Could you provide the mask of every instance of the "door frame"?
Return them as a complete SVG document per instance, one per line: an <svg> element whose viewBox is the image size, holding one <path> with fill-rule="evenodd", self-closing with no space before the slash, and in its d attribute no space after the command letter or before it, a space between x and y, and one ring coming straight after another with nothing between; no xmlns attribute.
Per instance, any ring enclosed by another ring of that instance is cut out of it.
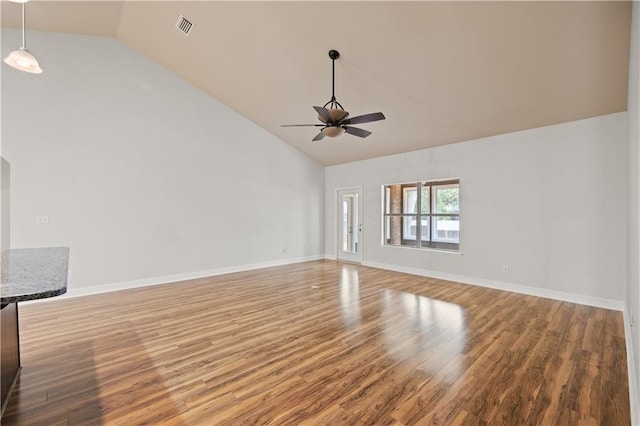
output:
<svg viewBox="0 0 640 426"><path fill-rule="evenodd" d="M336 260L358 263L362 263L363 259L363 201L363 190L362 186L355 186L351 187L336 188L335 196L336 204L335 215L336 213L336 226L335 230L336 242L335 246L336 252ZM358 226L357 233L358 231L357 253L346 253L342 251L341 243L342 233L342 195L346 193L357 193Z"/></svg>

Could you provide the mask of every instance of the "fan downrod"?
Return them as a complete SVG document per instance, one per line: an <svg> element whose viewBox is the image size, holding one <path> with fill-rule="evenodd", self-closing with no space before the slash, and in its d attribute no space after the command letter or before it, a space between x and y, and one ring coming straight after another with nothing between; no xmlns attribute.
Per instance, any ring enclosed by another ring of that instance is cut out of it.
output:
<svg viewBox="0 0 640 426"><path fill-rule="evenodd" d="M323 108L327 108L328 105L330 109L340 109L344 111L344 109L336 99L335 96L335 61L340 55L337 50L331 49L328 54L332 62L332 95L330 101L325 104Z"/></svg>

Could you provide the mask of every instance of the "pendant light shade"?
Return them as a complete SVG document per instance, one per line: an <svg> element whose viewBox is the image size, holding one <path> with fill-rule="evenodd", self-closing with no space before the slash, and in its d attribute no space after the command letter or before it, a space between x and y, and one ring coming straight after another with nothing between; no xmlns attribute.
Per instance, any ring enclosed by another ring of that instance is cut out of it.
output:
<svg viewBox="0 0 640 426"><path fill-rule="evenodd" d="M12 67L25 72L37 74L43 73L36 59L26 47L26 8L25 3L29 0L11 0L22 4L22 47L11 52L8 57L3 61Z"/></svg>
<svg viewBox="0 0 640 426"><path fill-rule="evenodd" d="M8 57L4 59L4 62L16 69L26 72L37 74L43 73L35 57L25 48L21 48L11 52Z"/></svg>

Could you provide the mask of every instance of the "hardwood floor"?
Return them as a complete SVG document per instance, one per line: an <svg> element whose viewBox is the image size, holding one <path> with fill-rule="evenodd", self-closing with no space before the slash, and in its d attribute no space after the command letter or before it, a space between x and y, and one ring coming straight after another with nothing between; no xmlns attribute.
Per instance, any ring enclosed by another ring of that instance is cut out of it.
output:
<svg viewBox="0 0 640 426"><path fill-rule="evenodd" d="M320 425L365 424L388 425L428 424L465 425L630 425L626 356L622 313L607 310L330 261L317 261L99 295L20 306L22 374L2 420L2 425L132 425L143 424L194 425L297 424Z"/></svg>

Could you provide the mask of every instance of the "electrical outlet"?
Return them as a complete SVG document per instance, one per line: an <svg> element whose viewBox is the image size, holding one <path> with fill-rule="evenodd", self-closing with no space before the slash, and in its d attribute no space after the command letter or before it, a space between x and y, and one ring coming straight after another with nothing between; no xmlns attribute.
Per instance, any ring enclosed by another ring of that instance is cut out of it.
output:
<svg viewBox="0 0 640 426"><path fill-rule="evenodd" d="M39 215L41 216L36 216L36 224L48 224L49 222L49 217L46 215Z"/></svg>
<svg viewBox="0 0 640 426"><path fill-rule="evenodd" d="M502 267L502 272L506 274L510 273L509 272L509 266L505 265L503 266Z"/></svg>

